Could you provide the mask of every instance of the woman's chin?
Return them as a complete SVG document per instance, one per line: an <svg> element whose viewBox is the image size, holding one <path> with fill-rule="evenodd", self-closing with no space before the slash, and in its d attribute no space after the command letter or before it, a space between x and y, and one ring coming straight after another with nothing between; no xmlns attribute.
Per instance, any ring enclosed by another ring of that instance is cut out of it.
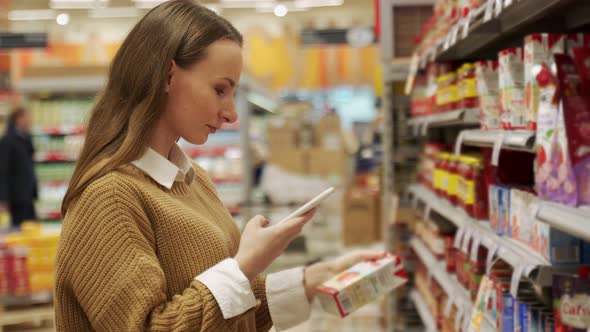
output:
<svg viewBox="0 0 590 332"><path fill-rule="evenodd" d="M196 145L200 145L205 144L208 139L209 134L205 134L203 135L196 135L192 137L183 137L184 140L191 144Z"/></svg>

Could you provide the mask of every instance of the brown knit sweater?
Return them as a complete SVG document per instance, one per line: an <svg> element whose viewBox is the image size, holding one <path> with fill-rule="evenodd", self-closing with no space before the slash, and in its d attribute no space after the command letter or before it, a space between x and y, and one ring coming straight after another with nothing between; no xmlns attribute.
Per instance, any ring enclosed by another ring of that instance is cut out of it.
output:
<svg viewBox="0 0 590 332"><path fill-rule="evenodd" d="M57 258L55 300L57 331L66 331L268 331L272 324L266 300L264 278L258 277L251 286L259 303L256 307L232 319L224 320L221 310L208 288L194 278L219 262L236 254L240 237L239 229L219 199L213 185L203 170L195 164L195 175L184 182L175 182L171 190L162 187L134 166L128 165L93 182L69 209L64 220Z"/></svg>

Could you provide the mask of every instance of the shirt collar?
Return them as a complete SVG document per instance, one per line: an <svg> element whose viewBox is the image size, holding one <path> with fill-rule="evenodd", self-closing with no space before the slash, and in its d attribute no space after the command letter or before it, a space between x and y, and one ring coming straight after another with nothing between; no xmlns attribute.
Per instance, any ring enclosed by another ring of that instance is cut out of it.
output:
<svg viewBox="0 0 590 332"><path fill-rule="evenodd" d="M194 171L191 160L189 158L181 149L177 144L174 144L170 153L169 159L167 159L149 147L142 157L130 163L144 172L155 181L168 189L172 188L174 182L183 182L190 183L194 177Z"/></svg>

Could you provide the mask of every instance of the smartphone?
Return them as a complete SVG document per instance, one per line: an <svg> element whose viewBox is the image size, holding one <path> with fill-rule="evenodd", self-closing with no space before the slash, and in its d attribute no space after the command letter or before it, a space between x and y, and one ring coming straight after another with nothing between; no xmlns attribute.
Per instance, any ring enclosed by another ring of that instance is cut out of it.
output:
<svg viewBox="0 0 590 332"><path fill-rule="evenodd" d="M335 187L331 187L326 190L314 198L280 221L276 224L279 224L287 220L298 217L304 214L310 210L318 206L320 203L322 201L334 192L335 192Z"/></svg>

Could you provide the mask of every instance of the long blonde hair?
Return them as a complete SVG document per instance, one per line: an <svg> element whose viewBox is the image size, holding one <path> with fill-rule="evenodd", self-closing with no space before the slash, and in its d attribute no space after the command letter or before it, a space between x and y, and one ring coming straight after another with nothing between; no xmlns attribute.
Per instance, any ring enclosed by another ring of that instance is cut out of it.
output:
<svg viewBox="0 0 590 332"><path fill-rule="evenodd" d="M216 41L224 39L232 40L242 46L242 36L229 22L212 11L190 0L169 0L149 11L135 26L124 40L111 65L107 85L97 101L91 113L84 145L64 199L61 210L64 216L72 203L92 182L123 165L140 158L145 151L155 124L164 108L167 96L165 90L172 61L182 68L187 68L206 57L206 48Z"/></svg>

